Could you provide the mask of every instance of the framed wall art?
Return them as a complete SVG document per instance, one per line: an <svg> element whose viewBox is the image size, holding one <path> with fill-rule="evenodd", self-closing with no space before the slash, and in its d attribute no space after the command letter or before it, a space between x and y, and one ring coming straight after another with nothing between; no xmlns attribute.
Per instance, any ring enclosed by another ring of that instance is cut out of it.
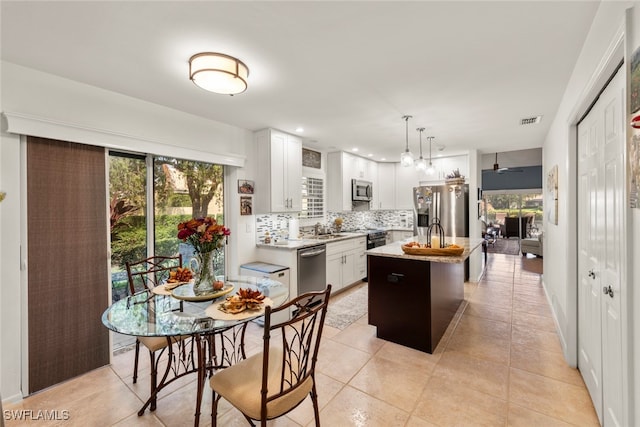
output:
<svg viewBox="0 0 640 427"><path fill-rule="evenodd" d="M304 148L302 150L302 162L303 166L319 169L321 169L321 153L319 152Z"/></svg>
<svg viewBox="0 0 640 427"><path fill-rule="evenodd" d="M547 211L547 219L550 224L558 225L558 196L559 198L558 189L558 165L554 165L550 170L547 176L546 190L547 192L547 199L544 204L545 208Z"/></svg>
<svg viewBox="0 0 640 427"><path fill-rule="evenodd" d="M243 215L252 215L252 196L240 196L240 214Z"/></svg>
<svg viewBox="0 0 640 427"><path fill-rule="evenodd" d="M243 194L254 194L254 181L248 180L238 180L238 193Z"/></svg>

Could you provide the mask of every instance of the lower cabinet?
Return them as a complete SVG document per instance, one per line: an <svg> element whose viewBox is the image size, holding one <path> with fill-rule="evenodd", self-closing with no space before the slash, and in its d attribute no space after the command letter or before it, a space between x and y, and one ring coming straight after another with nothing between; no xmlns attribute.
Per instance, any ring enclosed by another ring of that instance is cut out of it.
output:
<svg viewBox="0 0 640 427"><path fill-rule="evenodd" d="M358 281L366 277L366 257L365 253L366 247L366 237L360 237L333 243L327 243L327 266L326 279L328 284L332 284L333 291L337 291Z"/></svg>

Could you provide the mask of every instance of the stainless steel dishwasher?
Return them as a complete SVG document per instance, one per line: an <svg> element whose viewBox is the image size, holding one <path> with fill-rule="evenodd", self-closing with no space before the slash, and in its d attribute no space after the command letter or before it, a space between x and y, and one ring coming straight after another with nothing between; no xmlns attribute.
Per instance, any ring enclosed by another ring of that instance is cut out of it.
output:
<svg viewBox="0 0 640 427"><path fill-rule="evenodd" d="M297 264L297 281L298 295L312 291L320 291L325 289L327 285L326 280L326 244L321 244L315 246L304 248L298 250Z"/></svg>

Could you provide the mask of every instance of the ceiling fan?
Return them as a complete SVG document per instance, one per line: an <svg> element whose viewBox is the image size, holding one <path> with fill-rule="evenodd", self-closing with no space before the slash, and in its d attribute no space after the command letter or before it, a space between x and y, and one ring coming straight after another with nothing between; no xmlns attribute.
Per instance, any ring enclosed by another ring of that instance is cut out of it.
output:
<svg viewBox="0 0 640 427"><path fill-rule="evenodd" d="M493 166L493 171L496 173L501 174L507 172L523 172L523 168L505 167L500 167L497 159L498 153L496 152L495 158L495 162Z"/></svg>

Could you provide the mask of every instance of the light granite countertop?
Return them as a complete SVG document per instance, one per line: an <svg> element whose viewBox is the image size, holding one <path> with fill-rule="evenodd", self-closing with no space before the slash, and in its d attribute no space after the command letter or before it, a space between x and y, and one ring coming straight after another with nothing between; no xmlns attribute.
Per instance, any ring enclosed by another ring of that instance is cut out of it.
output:
<svg viewBox="0 0 640 427"><path fill-rule="evenodd" d="M366 233L361 233L344 232L324 236L332 236L330 237L322 237L322 236L311 238L305 238L297 240L281 240L276 243L271 243L269 244L259 243L255 246L259 248L264 248L286 250L294 250L328 243L337 242L360 237L366 237Z"/></svg>
<svg viewBox="0 0 640 427"><path fill-rule="evenodd" d="M386 245L367 250L366 254L370 256L377 256L417 260L418 261L424 261L446 263L461 263L468 258L472 252L482 245L483 239L479 238L453 237L445 237L445 243L454 244L464 247L464 251L462 255L458 256L437 256L415 255L409 255L404 253L401 247L403 244L414 240L418 240L416 236L413 238L405 239L401 241L394 242Z"/></svg>

